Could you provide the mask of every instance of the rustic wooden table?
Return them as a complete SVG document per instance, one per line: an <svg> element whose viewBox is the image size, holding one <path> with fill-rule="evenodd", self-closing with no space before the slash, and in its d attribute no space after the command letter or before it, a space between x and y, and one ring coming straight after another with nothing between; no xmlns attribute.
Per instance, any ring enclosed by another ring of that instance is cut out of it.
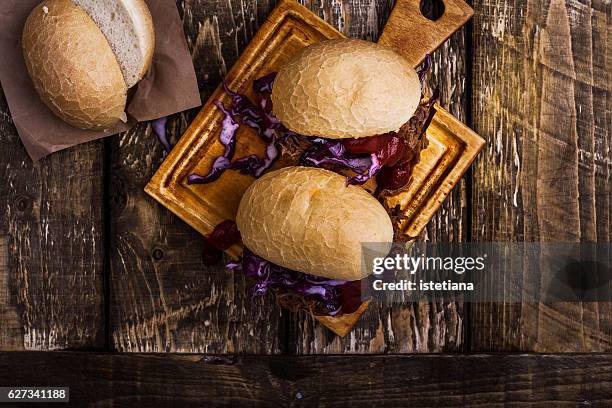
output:
<svg viewBox="0 0 612 408"><path fill-rule="evenodd" d="M343 339L334 336L305 314L282 311L271 297L253 300L246 295L246 279L221 267L209 268L202 263L202 237L143 193L143 188L164 158L164 152L146 122L127 133L60 152L33 165L19 141L4 97L0 99L0 351L38 351L36 353L0 353L0 385L71 385L73 400L100 404L161 406L173 403L216 405L280 404L394 406L500 405L518 403L612 406L612 355L602 354L612 351L612 303L498 304L422 303L370 307L355 329ZM474 0L475 17L436 53L432 82L441 86L444 106L488 140L483 152L421 237L433 241L514 241L567 240L610 241L612 229L610 210L611 124L612 2L604 0ZM274 6L274 1L211 0L177 1L205 100ZM349 36L376 40L393 6L392 0L313 0L304 4ZM195 115L195 111L173 116L169 122L174 143ZM213 357L209 354L246 354L250 355ZM197 354L129 354L124 353L201 353Z"/></svg>

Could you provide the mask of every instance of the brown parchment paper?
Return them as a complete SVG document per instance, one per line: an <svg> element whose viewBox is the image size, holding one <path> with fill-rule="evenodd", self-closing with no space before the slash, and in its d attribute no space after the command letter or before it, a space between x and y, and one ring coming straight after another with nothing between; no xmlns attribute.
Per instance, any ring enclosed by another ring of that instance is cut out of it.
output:
<svg viewBox="0 0 612 408"><path fill-rule="evenodd" d="M152 15L155 27L156 45L152 66L146 77L130 90L130 96L126 112L128 116L128 122L104 131L87 131L70 126L54 115L42 102L34 89L26 68L21 49L21 36L24 24L31 10L40 3L40 0L0 0L0 80L8 103L12 118L21 139L30 157L35 161L51 153L86 142L128 130L138 122L152 120L202 105L192 59L185 39L181 20L174 0L146 0Z"/></svg>

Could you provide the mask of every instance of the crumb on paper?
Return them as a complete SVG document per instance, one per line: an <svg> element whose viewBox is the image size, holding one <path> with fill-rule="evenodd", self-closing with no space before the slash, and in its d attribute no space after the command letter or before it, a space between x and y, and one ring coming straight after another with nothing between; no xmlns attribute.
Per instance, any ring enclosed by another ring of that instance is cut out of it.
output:
<svg viewBox="0 0 612 408"><path fill-rule="evenodd" d="M44 14L48 14L49 12L49 8L47 6L43 6L42 10Z"/></svg>

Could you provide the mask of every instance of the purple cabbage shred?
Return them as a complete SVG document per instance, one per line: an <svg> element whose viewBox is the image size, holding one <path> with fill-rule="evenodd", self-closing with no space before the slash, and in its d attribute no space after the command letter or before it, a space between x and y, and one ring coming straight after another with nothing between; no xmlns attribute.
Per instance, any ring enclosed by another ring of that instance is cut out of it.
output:
<svg viewBox="0 0 612 408"><path fill-rule="evenodd" d="M313 307L316 314L335 316L343 311L342 287L353 284L354 282L328 279L298 272L281 267L258 256L245 248L242 255L242 259L236 262L227 263L228 268L241 271L248 277L256 280L249 292L253 297L264 295L271 290L277 290L282 294L300 295Z"/></svg>
<svg viewBox="0 0 612 408"><path fill-rule="evenodd" d="M253 89L258 98L258 104L254 103L246 96L233 91L228 87L227 83L223 82L223 88L232 100L231 106L227 109L219 102L214 103L226 114L222 124L221 142L226 148L225 153L215 159L210 172L204 176L193 174L188 177L188 183L193 184L200 184L209 183L218 179L225 170L230 169L237 170L244 174L258 178L273 165L280 156L280 144L288 137L293 136L292 132L288 131L272 113L272 105L270 97L276 73L274 72L253 81ZM240 123L256 130L259 136L266 144L265 158L261 158L256 155L251 155L240 158L232 162L234 154L236 141L236 131Z"/></svg>
<svg viewBox="0 0 612 408"><path fill-rule="evenodd" d="M272 72L254 81L253 87L254 91L260 93L271 94L273 86L277 74L276 72Z"/></svg>
<svg viewBox="0 0 612 408"><path fill-rule="evenodd" d="M357 175L348 179L348 184L363 184L380 169L380 164L375 154L368 156L348 153L342 141L320 138L310 140L314 143L304 152L300 159L300 165L319 167L332 167L338 165L343 166L354 171Z"/></svg>
<svg viewBox="0 0 612 408"><path fill-rule="evenodd" d="M417 74L421 83L422 85L427 75L427 74L431 68L432 63L431 56L430 54L426 54L426 56L422 66L417 72Z"/></svg>
<svg viewBox="0 0 612 408"><path fill-rule="evenodd" d="M167 136L167 125L168 117L163 117L153 121L152 124L153 129L163 147L166 152L170 152L172 148Z"/></svg>
<svg viewBox="0 0 612 408"><path fill-rule="evenodd" d="M222 122L222 129L219 140L224 147L224 151L223 155L217 157L213 162L211 171L205 176L194 174L189 175L188 180L188 184L198 184L209 183L218 179L225 170L232 167L231 161L235 153L236 141L236 132L240 125L232 118L231 112L224 107L218 100L215 104L224 114L224 118Z"/></svg>

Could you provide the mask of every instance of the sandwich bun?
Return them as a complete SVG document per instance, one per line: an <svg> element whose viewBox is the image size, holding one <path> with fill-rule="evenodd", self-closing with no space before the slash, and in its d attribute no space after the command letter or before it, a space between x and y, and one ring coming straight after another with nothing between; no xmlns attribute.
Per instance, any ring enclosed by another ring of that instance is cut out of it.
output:
<svg viewBox="0 0 612 408"><path fill-rule="evenodd" d="M247 189L240 202L236 222L245 246L257 255L286 268L331 279L358 280L368 275L361 267L362 255L361 242L391 243L393 239L393 228L390 218L381 204L362 188L346 184L346 178L329 170L306 167L287 167L266 174L257 180ZM386 256L386 252L375 256Z"/></svg>
<svg viewBox="0 0 612 408"><path fill-rule="evenodd" d="M127 98L127 89L141 79L151 65L154 45L151 15L142 0L111 0L102 2L95 0L45 0L32 10L26 22L22 37L22 47L25 63L36 90L45 104L59 117L71 125L84 129L107 129L128 118L125 113Z"/></svg>
<svg viewBox="0 0 612 408"><path fill-rule="evenodd" d="M73 0L73 2L83 8L89 16L93 19L109 42L110 46L116 56L128 88L133 86L144 77L151 65L155 46L155 35L152 17L144 0Z"/></svg>
<svg viewBox="0 0 612 408"><path fill-rule="evenodd" d="M419 104L421 96L421 86L417 73L404 58L391 49L375 43L353 39L324 40L305 48L279 70L272 91L273 112L288 129L303 135L330 138L360 138L396 131L411 118Z"/></svg>

